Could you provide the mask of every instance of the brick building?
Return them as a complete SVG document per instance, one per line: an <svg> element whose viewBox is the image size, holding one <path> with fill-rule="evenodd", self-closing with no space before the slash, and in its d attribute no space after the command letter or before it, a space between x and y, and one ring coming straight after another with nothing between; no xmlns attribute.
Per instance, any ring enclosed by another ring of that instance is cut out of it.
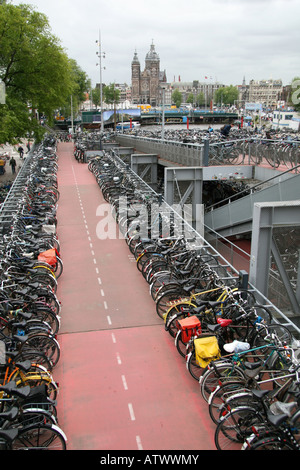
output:
<svg viewBox="0 0 300 470"><path fill-rule="evenodd" d="M159 56L155 50L154 44L152 42L150 49L145 58L145 68L142 72L137 52L135 52L131 65L132 77L132 104L149 104L154 107L160 105L162 101L162 84L166 82L166 71L160 71L160 60Z"/></svg>

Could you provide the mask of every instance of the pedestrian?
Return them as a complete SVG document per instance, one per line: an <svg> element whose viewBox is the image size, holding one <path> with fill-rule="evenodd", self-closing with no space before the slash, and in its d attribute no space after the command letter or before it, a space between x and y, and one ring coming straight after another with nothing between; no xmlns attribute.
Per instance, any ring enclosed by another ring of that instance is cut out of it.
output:
<svg viewBox="0 0 300 470"><path fill-rule="evenodd" d="M24 151L23 147L20 145L18 149L19 154L21 159L23 159Z"/></svg>
<svg viewBox="0 0 300 470"><path fill-rule="evenodd" d="M14 157L11 157L10 161L10 165L12 169L12 174L15 174L16 164L16 159L15 161Z"/></svg>
<svg viewBox="0 0 300 470"><path fill-rule="evenodd" d="M231 131L232 124L228 124L228 125L223 126L220 131L223 138L224 137L228 137L229 135L230 129Z"/></svg>
<svg viewBox="0 0 300 470"><path fill-rule="evenodd" d="M31 152L30 151L30 143L28 140L27 147L27 153Z"/></svg>
<svg viewBox="0 0 300 470"><path fill-rule="evenodd" d="M1 156L0 158L0 175L3 175L5 172L5 163L6 163L4 159Z"/></svg>

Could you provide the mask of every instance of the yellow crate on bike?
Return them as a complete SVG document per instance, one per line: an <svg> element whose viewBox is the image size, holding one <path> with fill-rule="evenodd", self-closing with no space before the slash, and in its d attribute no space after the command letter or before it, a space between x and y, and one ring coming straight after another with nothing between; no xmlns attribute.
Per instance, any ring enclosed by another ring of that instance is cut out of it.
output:
<svg viewBox="0 0 300 470"><path fill-rule="evenodd" d="M195 352L196 361L201 368L205 368L211 361L219 359L221 357L221 353L216 336L208 336L206 337L198 338L194 340Z"/></svg>
<svg viewBox="0 0 300 470"><path fill-rule="evenodd" d="M181 339L184 343L188 343L192 336L194 336L197 331L198 333L201 327L201 323L199 319L195 316L193 315L194 316L187 317L178 321L178 327L180 328L181 332Z"/></svg>

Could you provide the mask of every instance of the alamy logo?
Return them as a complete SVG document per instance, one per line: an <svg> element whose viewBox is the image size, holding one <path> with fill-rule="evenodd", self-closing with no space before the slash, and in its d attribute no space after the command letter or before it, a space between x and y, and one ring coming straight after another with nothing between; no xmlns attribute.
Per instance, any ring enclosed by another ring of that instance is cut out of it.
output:
<svg viewBox="0 0 300 470"><path fill-rule="evenodd" d="M99 219L96 229L97 238L102 240L109 239L122 239L127 234L129 237L139 233L140 238L150 238L155 239L159 237L180 237L184 234L188 239L194 231L191 227L192 222L191 218L193 210L192 206L188 204L183 206L183 210L179 212L178 206L170 207L167 208L154 203L150 207L141 203L137 204L131 204L126 197L120 197L116 206L118 209L112 209L109 203L100 204L97 208L96 215ZM203 204L198 204L196 210L196 232L202 236L204 215ZM117 218L118 224L115 223Z"/></svg>
<svg viewBox="0 0 300 470"><path fill-rule="evenodd" d="M294 89L296 88L296 89L292 94L292 103L295 105L300 103L300 79L297 79L293 81L291 86L293 90Z"/></svg>

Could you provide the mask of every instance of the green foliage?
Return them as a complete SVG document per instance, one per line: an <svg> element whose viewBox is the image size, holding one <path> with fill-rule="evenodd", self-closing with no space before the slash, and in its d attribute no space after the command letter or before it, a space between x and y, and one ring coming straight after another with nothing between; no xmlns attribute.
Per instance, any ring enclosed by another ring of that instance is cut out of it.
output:
<svg viewBox="0 0 300 470"><path fill-rule="evenodd" d="M30 134L38 137L41 132L36 116L46 115L50 123L55 110L63 106L70 101L70 94L74 95L75 102L81 99L86 79L85 75L77 65L75 61L70 60L55 36L51 34L50 27L46 16L34 10L32 6L23 4L18 6L2 3L0 7L0 79L4 82L6 91L6 105L0 105L0 143L12 142L13 137L20 138Z"/></svg>
<svg viewBox="0 0 300 470"><path fill-rule="evenodd" d="M219 104L231 105L235 103L233 102L238 99L238 91L237 87L236 87L232 85L226 87L222 87L217 90L215 94L215 102Z"/></svg>
<svg viewBox="0 0 300 470"><path fill-rule="evenodd" d="M191 93L188 95L187 102L188 103L193 104L194 102L194 97L193 93Z"/></svg>
<svg viewBox="0 0 300 470"><path fill-rule="evenodd" d="M119 102L120 98L120 90L116 89L114 84L110 84L110 85L104 87L103 90L103 97L104 101L108 104L115 104Z"/></svg>
<svg viewBox="0 0 300 470"><path fill-rule="evenodd" d="M205 97L203 92L200 92L197 96L197 100L196 102L197 106L201 106L205 104Z"/></svg>
<svg viewBox="0 0 300 470"><path fill-rule="evenodd" d="M92 96L91 96L93 104L97 107L101 106L100 105L100 87L97 87L92 90Z"/></svg>
<svg viewBox="0 0 300 470"><path fill-rule="evenodd" d="M178 109L181 105L182 101L182 94L177 88L172 94L172 101L176 106Z"/></svg>

